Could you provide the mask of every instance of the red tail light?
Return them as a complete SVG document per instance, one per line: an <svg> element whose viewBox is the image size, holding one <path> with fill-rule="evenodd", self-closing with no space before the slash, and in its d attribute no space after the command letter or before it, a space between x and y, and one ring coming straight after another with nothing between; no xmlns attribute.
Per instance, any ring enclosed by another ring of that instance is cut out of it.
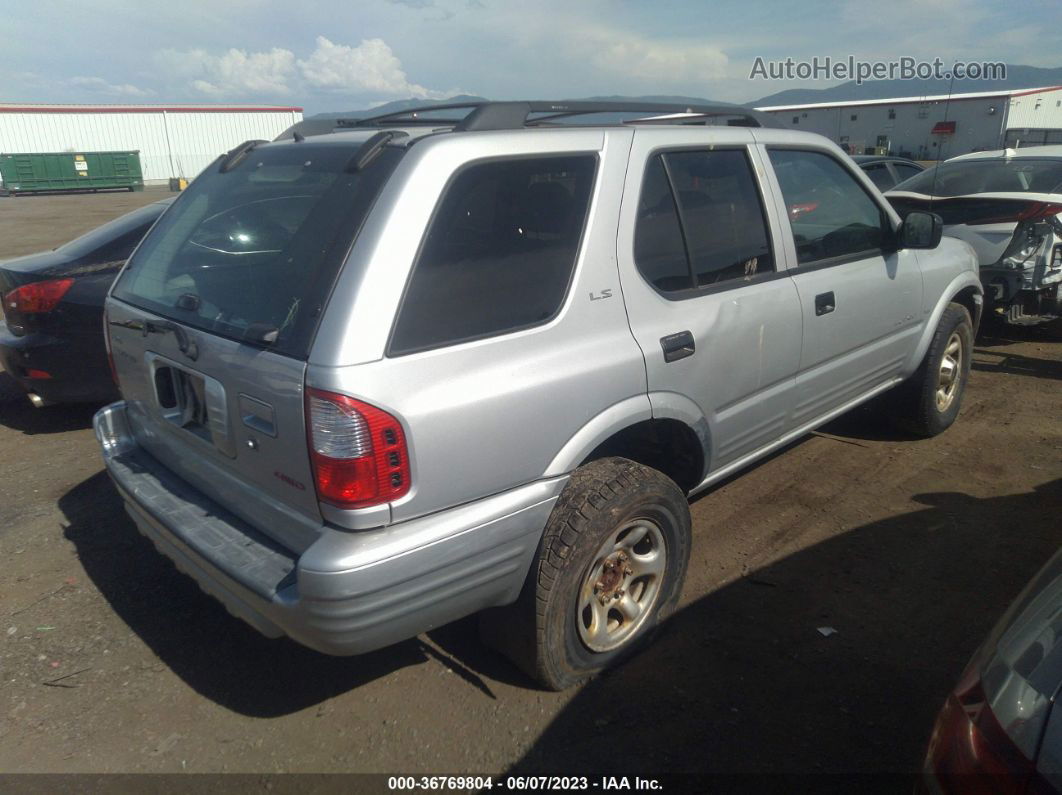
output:
<svg viewBox="0 0 1062 795"><path fill-rule="evenodd" d="M979 679L968 674L955 693L950 695L937 720L929 746L927 768L935 777L940 789L946 793L1014 795L1027 795L1052 791L1037 774L1034 762L1025 757L997 720L988 703Z"/></svg>
<svg viewBox="0 0 1062 795"><path fill-rule="evenodd" d="M393 501L407 493L410 487L410 471L407 446L401 424L390 414L361 401L342 395L315 389L307 389L306 408L309 442L317 492L321 501L342 508L361 508Z"/></svg>
<svg viewBox="0 0 1062 795"><path fill-rule="evenodd" d="M1055 215L1062 213L1062 204L1043 202L1031 202L1014 212L980 219L966 221L967 225L996 224L1029 221L1040 221Z"/></svg>
<svg viewBox="0 0 1062 795"><path fill-rule="evenodd" d="M794 220L807 213L813 212L819 206L819 202L808 202L804 203L797 203L789 205L789 211L790 219Z"/></svg>
<svg viewBox="0 0 1062 795"><path fill-rule="evenodd" d="M73 278L68 278L30 283L8 293L4 299L5 310L20 314L38 314L52 311L74 282Z"/></svg>

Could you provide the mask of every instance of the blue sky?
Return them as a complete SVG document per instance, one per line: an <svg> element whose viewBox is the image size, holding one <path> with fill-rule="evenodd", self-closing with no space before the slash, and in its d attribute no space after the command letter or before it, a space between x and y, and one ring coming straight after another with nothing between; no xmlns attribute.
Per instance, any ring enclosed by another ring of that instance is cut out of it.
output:
<svg viewBox="0 0 1062 795"><path fill-rule="evenodd" d="M891 0L886 3L801 2L578 0L319 0L171 0L92 0L1 0L8 35L0 52L0 102L207 102L295 104L309 113L365 107L403 97L445 97L460 92L499 98L548 98L610 94L679 94L742 103L792 86L825 87L832 83L780 83L748 80L755 57L770 59L855 56L862 59L988 60L1047 67L1062 65L1062 4L1057 0L1025 0L1007 5L996 0Z"/></svg>

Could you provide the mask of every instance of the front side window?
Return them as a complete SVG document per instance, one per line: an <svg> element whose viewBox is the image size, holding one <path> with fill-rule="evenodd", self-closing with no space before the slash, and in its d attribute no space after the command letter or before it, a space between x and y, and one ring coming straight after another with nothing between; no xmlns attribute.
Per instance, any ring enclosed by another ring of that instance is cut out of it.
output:
<svg viewBox="0 0 1062 795"><path fill-rule="evenodd" d="M880 250L887 242L887 217L882 209L863 189L853 174L832 157L823 153L803 150L771 149L769 153L788 211L799 264L806 265L833 258L851 256Z"/></svg>
<svg viewBox="0 0 1062 795"><path fill-rule="evenodd" d="M739 283L775 270L766 222L752 170L744 150L670 151L650 158L644 178L635 235L635 261L642 276L661 292L667 294L731 283Z"/></svg>
<svg viewBox="0 0 1062 795"><path fill-rule="evenodd" d="M572 275L591 196L597 160L594 154L491 161L473 165L458 173L444 193L428 231L410 279L388 349L393 356L527 328L548 321L561 308Z"/></svg>

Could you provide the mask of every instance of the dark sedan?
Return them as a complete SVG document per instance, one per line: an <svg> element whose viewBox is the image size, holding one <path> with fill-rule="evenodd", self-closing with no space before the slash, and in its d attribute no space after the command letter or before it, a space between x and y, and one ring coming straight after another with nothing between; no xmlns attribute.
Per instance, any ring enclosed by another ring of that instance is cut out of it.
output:
<svg viewBox="0 0 1062 795"><path fill-rule="evenodd" d="M3 321L0 325L0 365L25 389L35 406L56 403L101 402L115 399L117 392L108 363L102 325L102 309L105 297L117 273L144 235L173 199L168 199L145 206L115 219L54 250L0 263L0 291Z"/></svg>
<svg viewBox="0 0 1062 795"><path fill-rule="evenodd" d="M922 172L925 168L914 161L905 158L893 156L863 155L852 156L852 158L882 192L889 190L897 184Z"/></svg>

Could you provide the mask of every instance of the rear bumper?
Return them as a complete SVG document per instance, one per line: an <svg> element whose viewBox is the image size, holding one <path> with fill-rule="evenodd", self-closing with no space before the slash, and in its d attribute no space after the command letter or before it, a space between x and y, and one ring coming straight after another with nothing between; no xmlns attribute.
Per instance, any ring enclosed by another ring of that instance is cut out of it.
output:
<svg viewBox="0 0 1062 795"><path fill-rule="evenodd" d="M124 402L102 408L93 421L109 473L139 529L166 556L235 615L270 637L287 636L321 652L339 655L359 654L395 643L480 610L513 602L521 589L549 515L567 477L541 481L444 512L370 531L346 531L324 525L317 540L300 554L283 548L176 476L137 445L126 422Z"/></svg>
<svg viewBox="0 0 1062 795"><path fill-rule="evenodd" d="M116 399L118 394L105 363L102 368L91 367L96 358L78 342L43 333L32 332L22 336L13 335L4 322L0 321L0 364L26 391L37 394L49 403L105 402ZM31 378L26 374L32 369L47 372L51 378Z"/></svg>

